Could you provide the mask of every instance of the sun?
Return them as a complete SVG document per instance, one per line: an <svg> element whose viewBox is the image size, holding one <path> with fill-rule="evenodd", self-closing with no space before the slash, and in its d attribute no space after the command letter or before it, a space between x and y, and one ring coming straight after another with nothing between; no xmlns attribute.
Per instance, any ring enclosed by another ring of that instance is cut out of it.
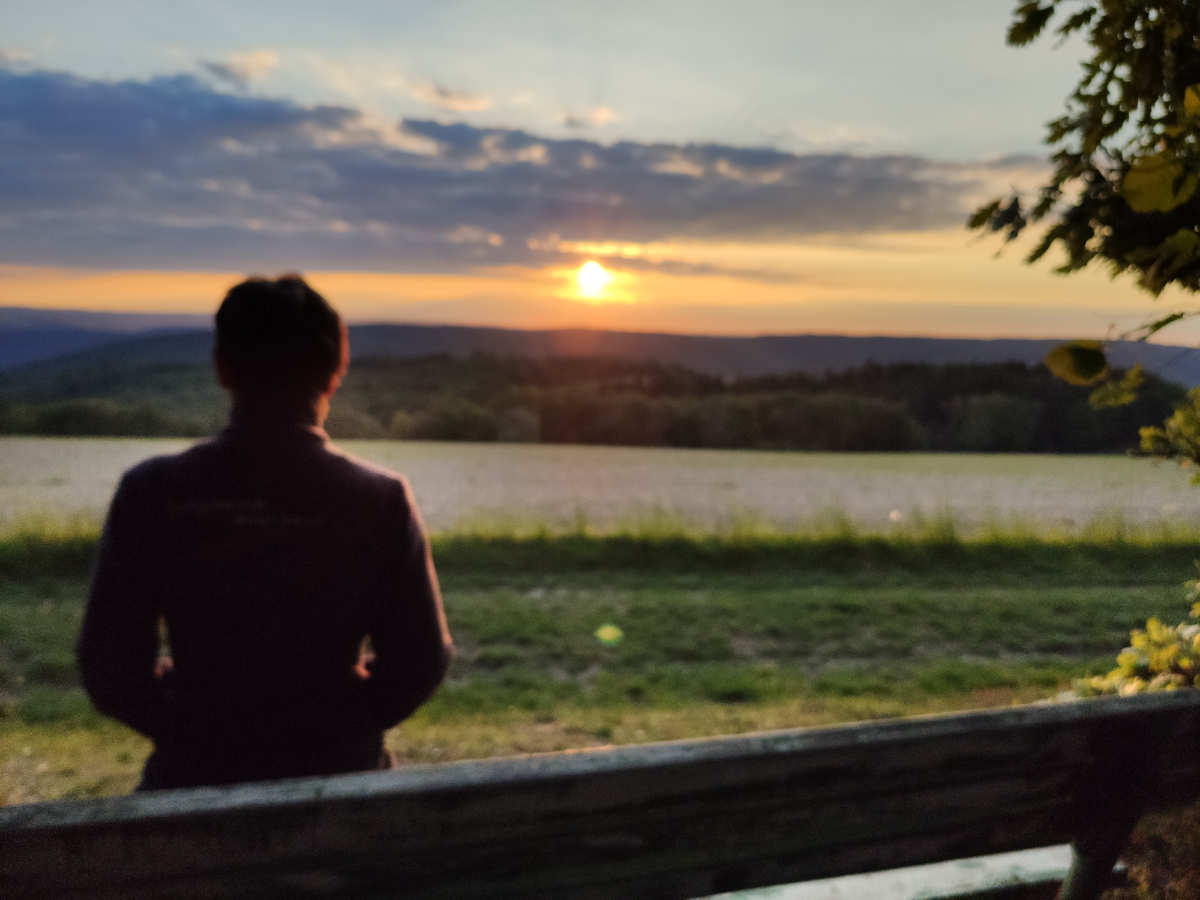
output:
<svg viewBox="0 0 1200 900"><path fill-rule="evenodd" d="M580 267L576 274L576 279L580 295L588 299L603 299L605 295L605 290L613 278L612 274L596 261L590 259Z"/></svg>

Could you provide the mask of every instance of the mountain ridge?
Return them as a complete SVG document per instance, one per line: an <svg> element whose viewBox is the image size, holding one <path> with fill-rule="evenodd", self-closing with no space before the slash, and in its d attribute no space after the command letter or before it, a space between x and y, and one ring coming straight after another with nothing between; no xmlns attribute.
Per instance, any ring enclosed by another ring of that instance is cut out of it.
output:
<svg viewBox="0 0 1200 900"><path fill-rule="evenodd" d="M521 329L481 326L393 323L362 323L349 326L353 356L403 358L441 354L457 356L486 353L503 356L593 356L676 363L701 372L724 376L749 376L798 371L814 374L839 371L871 363L920 362L933 364L1012 361L1037 364L1060 339L958 338L834 335L828 334L701 335L585 329ZM0 371L10 378L31 366L40 370L62 367L206 362L211 352L211 332L207 317L125 313L96 313L0 307ZM1186 386L1200 383L1200 355L1189 347L1132 342L1109 343L1109 357L1121 369L1139 363L1164 378Z"/></svg>

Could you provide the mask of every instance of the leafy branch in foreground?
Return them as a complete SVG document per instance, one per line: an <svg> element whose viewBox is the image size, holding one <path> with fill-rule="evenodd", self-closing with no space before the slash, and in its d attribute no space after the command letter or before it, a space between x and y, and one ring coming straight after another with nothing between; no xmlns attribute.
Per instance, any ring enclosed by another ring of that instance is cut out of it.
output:
<svg viewBox="0 0 1200 900"><path fill-rule="evenodd" d="M1056 247L1066 255L1056 271L1069 274L1099 260L1115 275L1133 272L1140 286L1156 296L1172 283L1190 292L1200 289L1200 53L1195 37L1200 31L1200 6L1190 0L1098 0L1082 3L1064 0L1031 1L1018 4L1008 35L1009 43L1019 47L1040 38L1058 17L1055 33L1062 39L1083 34L1092 54L1083 64L1083 74L1067 100L1064 114L1047 125L1046 142L1052 149L1052 172L1032 206L1019 194L989 202L970 216L967 227L1003 233L1006 241L1016 240L1031 224L1047 224L1027 259L1034 263ZM1146 337L1191 312L1175 312L1143 327Z"/></svg>
<svg viewBox="0 0 1200 900"><path fill-rule="evenodd" d="M1045 142L1051 149L1051 173L1033 201L1017 191L983 205L968 218L967 227L1002 234L1007 244L1037 225L1042 229L1025 260L1036 263L1054 249L1063 255L1056 272L1069 275L1095 262L1105 265L1113 277L1130 272L1140 287L1157 297L1170 285L1192 294L1200 289L1200 40L1200 4L1190 0L1022 0L1016 6L1006 39L1013 46L1024 46L1052 32L1062 41L1082 37L1090 53L1062 114L1047 124ZM1144 375L1137 369L1120 376L1111 371L1102 342L1076 340L1053 349L1044 360L1052 373L1072 384L1096 386L1090 402L1097 408L1131 403ZM1193 397L1160 428L1141 429L1142 448L1152 455L1200 461L1197 400ZM1177 308L1147 320L1121 338L1142 341L1185 319L1200 314L1200 308Z"/></svg>
<svg viewBox="0 0 1200 900"><path fill-rule="evenodd" d="M1141 449L1146 454L1164 459L1176 460L1184 465L1200 464L1200 388L1193 388L1187 393L1185 401L1160 427L1144 427L1139 430ZM1192 479L1193 484L1200 484L1200 471Z"/></svg>
<svg viewBox="0 0 1200 900"><path fill-rule="evenodd" d="M1056 271L1068 275L1099 261L1114 276L1133 273L1139 286L1157 298L1170 285L1194 294L1200 287L1200 5L1191 0L1024 0L1017 5L1006 39L1014 46L1028 45L1051 29L1062 41L1082 35L1091 51L1062 115L1047 124L1046 142L1052 149L1052 172L1032 205L1018 193L986 203L968 218L967 227L1001 233L1006 243L1019 239L1031 225L1045 226L1025 260L1036 263L1054 248L1064 256ZM1152 617L1144 630L1135 630L1111 673L1077 682L1077 692L1084 695L1170 690L1200 685L1200 621L1169 627ZM1144 374L1135 369L1118 378L1111 370L1101 342L1076 341L1056 347L1046 358L1047 367L1066 382L1098 386L1090 400L1099 407L1132 401ZM1200 462L1200 389L1194 389L1164 425L1139 430L1143 452L1191 463ZM1144 323L1125 337L1144 340L1200 310L1177 309ZM1192 599L1200 600L1199 582L1192 582ZM1199 601L1192 607L1191 619L1200 619Z"/></svg>

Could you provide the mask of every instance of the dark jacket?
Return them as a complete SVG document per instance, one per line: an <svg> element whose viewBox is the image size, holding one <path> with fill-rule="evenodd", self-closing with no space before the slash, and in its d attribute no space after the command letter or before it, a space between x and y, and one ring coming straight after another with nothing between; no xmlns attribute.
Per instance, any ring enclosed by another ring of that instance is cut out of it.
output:
<svg viewBox="0 0 1200 900"><path fill-rule="evenodd" d="M402 477L336 451L321 429L294 423L241 424L236 422L218 437L180 454L150 459L124 474L106 521L78 649L83 683L97 708L155 740L156 751L147 767L147 782L162 787L332 773L379 767L383 731L402 720L428 698L444 676L453 651L428 544L410 489ZM154 673L162 622L175 667L165 678ZM377 655L367 679L355 671L367 635Z"/></svg>

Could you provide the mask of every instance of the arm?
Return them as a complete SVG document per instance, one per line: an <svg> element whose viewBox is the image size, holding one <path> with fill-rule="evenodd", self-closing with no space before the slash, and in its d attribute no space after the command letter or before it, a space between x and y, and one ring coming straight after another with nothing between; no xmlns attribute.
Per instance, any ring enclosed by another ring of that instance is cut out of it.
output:
<svg viewBox="0 0 1200 900"><path fill-rule="evenodd" d="M375 655L370 677L365 684L371 718L375 727L386 729L407 717L429 698L443 679L453 656L453 646L446 620L436 574L422 522L407 484L402 484L395 536L384 545L394 561L387 569L386 581L380 585L380 595L371 637Z"/></svg>
<svg viewBox="0 0 1200 900"><path fill-rule="evenodd" d="M102 536L77 651L83 685L98 710L153 738L165 734L169 711L163 680L155 677L158 642L158 611L146 569L153 564L152 553L138 552L148 541L148 533L153 526L140 516L137 491L128 474L122 480L111 505Z"/></svg>

